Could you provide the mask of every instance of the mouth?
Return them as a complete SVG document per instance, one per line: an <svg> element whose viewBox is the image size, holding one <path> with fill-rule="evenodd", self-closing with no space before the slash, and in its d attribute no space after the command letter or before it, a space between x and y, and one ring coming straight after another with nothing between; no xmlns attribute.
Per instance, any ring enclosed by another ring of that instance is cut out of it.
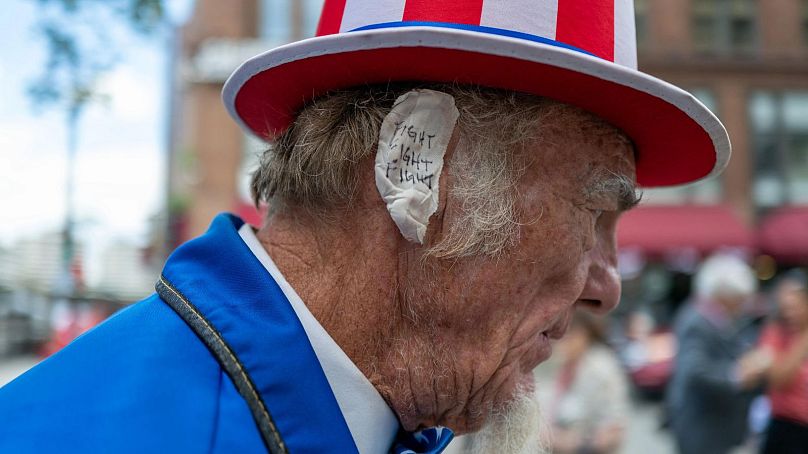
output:
<svg viewBox="0 0 808 454"><path fill-rule="evenodd" d="M549 359L552 354L552 345L551 338L548 331L546 331L539 334L534 356L529 368L531 370L538 366L541 363Z"/></svg>
<svg viewBox="0 0 808 454"><path fill-rule="evenodd" d="M562 324L558 324L554 326L550 329L541 334L546 336L554 341L560 340L566 332L567 328L567 324L566 323Z"/></svg>
<svg viewBox="0 0 808 454"><path fill-rule="evenodd" d="M555 340L559 340L563 337L567 330L570 324L571 320L571 313L568 313L558 319L548 330L542 333L543 335L546 334L550 339Z"/></svg>
<svg viewBox="0 0 808 454"><path fill-rule="evenodd" d="M568 329L571 319L571 314L564 314L550 326L550 328L538 334L535 346L527 365L527 370L532 370L540 364L551 357L554 342L562 338Z"/></svg>

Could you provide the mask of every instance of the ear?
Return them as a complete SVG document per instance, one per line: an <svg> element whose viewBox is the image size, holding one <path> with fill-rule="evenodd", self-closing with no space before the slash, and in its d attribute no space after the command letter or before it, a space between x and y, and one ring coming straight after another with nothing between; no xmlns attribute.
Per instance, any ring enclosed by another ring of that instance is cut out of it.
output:
<svg viewBox="0 0 808 454"><path fill-rule="evenodd" d="M457 124L454 129L444 157L444 164L439 178L438 207L436 211L430 218L423 246L428 247L438 242L443 236L444 229L448 230L451 225L449 221L454 217L453 214L458 210L449 194L454 185L456 176L449 169L454 166L453 158L454 154L460 143L460 130Z"/></svg>

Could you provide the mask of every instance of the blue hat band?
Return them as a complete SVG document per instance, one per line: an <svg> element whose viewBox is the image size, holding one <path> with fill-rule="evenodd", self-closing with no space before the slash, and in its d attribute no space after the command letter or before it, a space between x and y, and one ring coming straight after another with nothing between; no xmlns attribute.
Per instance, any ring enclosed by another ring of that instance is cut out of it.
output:
<svg viewBox="0 0 808 454"><path fill-rule="evenodd" d="M493 27L476 25L439 22L419 21L398 21L366 25L351 30L348 32L394 28L413 27L421 26L445 28L463 30L496 35L520 39L553 46L563 48L585 54L590 56L597 57L597 55L577 47L561 42L540 36L527 33Z"/></svg>

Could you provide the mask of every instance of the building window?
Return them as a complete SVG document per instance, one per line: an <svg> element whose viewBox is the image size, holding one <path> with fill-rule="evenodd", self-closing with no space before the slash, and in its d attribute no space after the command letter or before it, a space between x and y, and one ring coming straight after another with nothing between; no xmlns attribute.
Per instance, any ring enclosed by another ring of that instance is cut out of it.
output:
<svg viewBox="0 0 808 454"><path fill-rule="evenodd" d="M765 207L794 203L803 204L808 203L808 90L776 92L770 91L759 91L752 94L749 105L749 110L752 126L755 166L754 197L758 206Z"/></svg>
<svg viewBox="0 0 808 454"><path fill-rule="evenodd" d="M717 204L721 202L722 196L722 181L720 177L713 177L713 178L688 185L669 188L648 189L644 191L643 200L649 204ZM718 113L718 107L716 99L712 90L705 88L690 89L691 93L709 109L716 114Z"/></svg>
<svg viewBox="0 0 808 454"><path fill-rule="evenodd" d="M648 48L649 30L648 24L649 20L648 9L648 0L635 0L634 4L637 46L640 49Z"/></svg>
<svg viewBox="0 0 808 454"><path fill-rule="evenodd" d="M324 0L261 0L261 28L260 33L261 37L275 43L286 43L299 38L306 38L314 36Z"/></svg>
<svg viewBox="0 0 808 454"><path fill-rule="evenodd" d="M694 44L696 51L703 53L719 54L736 53L751 53L757 48L757 29L755 0L693 0L692 9Z"/></svg>

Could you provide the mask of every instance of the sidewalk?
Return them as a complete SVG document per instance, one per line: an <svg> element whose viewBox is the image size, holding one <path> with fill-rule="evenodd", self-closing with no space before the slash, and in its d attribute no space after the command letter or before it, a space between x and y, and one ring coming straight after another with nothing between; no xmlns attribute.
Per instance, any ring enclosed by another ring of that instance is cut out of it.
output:
<svg viewBox="0 0 808 454"><path fill-rule="evenodd" d="M630 417L625 442L620 452L624 454L645 454L649 453L660 454L674 454L675 450L671 435L668 431L660 429L660 421L661 403L634 400L632 403Z"/></svg>

